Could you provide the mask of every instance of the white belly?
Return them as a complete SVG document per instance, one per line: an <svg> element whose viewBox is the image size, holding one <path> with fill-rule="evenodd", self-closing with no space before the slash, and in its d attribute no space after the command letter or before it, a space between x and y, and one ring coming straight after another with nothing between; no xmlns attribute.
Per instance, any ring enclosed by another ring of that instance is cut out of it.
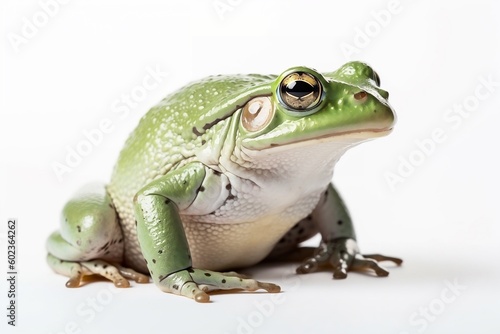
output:
<svg viewBox="0 0 500 334"><path fill-rule="evenodd" d="M240 223L200 222L203 217L183 216L185 230L188 240L193 261L193 267L214 270L225 270L254 265L264 259L272 250L281 237L285 234L300 220L310 214L318 202L320 194L319 193L300 200L294 205L283 209L283 211L261 217L257 215L258 210L246 213L249 214L247 222ZM254 214L254 221L250 218Z"/></svg>

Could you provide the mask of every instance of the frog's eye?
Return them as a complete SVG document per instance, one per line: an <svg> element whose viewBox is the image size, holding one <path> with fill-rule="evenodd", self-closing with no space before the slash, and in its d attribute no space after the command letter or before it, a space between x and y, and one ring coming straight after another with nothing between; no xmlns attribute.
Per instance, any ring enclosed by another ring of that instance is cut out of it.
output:
<svg viewBox="0 0 500 334"><path fill-rule="evenodd" d="M279 88L279 95L282 102L289 108L298 111L306 111L314 108L321 102L322 90L321 83L313 76L304 72L297 72L287 75L281 82Z"/></svg>
<svg viewBox="0 0 500 334"><path fill-rule="evenodd" d="M242 117L241 119L243 127L248 131L253 132L258 131L262 129L267 126L273 117L274 113L274 108L270 98L268 97L257 97L252 99L246 103L242 110Z"/></svg>

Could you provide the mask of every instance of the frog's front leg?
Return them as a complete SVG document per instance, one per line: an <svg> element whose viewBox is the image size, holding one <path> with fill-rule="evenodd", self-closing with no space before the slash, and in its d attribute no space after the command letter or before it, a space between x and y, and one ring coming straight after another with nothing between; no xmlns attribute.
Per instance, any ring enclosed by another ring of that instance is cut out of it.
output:
<svg viewBox="0 0 500 334"><path fill-rule="evenodd" d="M162 291L185 296L194 299L199 302L209 302L209 295L204 291L239 289L252 291L263 289L269 292L280 292L279 286L269 283L260 282L232 273L221 273L192 267L192 262L189 247L180 216L180 212L188 209L196 199L199 193L205 191L204 185L213 185L213 178L218 176L212 172L208 173L209 169L200 163L191 163L152 182L138 192L134 200L138 239L149 270L154 282Z"/></svg>
<svg viewBox="0 0 500 334"><path fill-rule="evenodd" d="M333 267L334 274L334 278L341 279L347 277L347 271L352 270L362 271L367 270L373 270L377 276L386 276L390 273L379 265L377 261L391 261L399 265L403 262L401 259L378 254L364 255L360 254L357 244L354 229L348 211L338 193L331 184L323 195L312 214L312 220L317 224L322 237L322 241L314 256L307 259L302 265L297 268L297 273L307 273L316 271L320 268L328 266Z"/></svg>

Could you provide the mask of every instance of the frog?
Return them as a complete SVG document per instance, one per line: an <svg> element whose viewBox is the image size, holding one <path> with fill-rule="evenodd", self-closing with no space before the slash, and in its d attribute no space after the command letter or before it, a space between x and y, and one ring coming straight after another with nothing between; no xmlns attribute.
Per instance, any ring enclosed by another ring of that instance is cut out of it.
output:
<svg viewBox="0 0 500 334"><path fill-rule="evenodd" d="M121 150L108 184L92 183L81 188L63 207L59 229L50 234L46 243L48 265L57 273L68 277L67 287L74 288L86 285L88 276L101 276L120 288L130 287L132 281L145 284L151 280L161 291L190 298L198 302L209 302L212 291L229 290L280 292L282 287L273 283L259 281L235 271L255 265L266 260L291 258L303 254L296 272L300 275L330 269L334 279L345 279L349 271L363 271L382 278L390 273L379 263L388 260L400 266L402 259L378 254L361 254L350 214L340 194L332 182L334 166L347 150L363 142L388 135L395 125L396 115L388 100L389 93L380 87L380 78L370 65L360 61L351 61L332 72L321 73L307 66L290 67L279 75L250 74L210 76L191 83L168 95L143 116ZM303 247L301 243L319 234L322 238L318 247Z"/></svg>

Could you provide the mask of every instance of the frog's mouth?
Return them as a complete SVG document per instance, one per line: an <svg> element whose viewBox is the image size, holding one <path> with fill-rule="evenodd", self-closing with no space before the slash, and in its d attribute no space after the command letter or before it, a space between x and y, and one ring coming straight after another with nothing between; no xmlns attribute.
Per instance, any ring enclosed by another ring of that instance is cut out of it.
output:
<svg viewBox="0 0 500 334"><path fill-rule="evenodd" d="M267 140L267 138L256 138L249 140L243 140L242 145L247 151L269 151L271 153L322 143L333 142L338 142L339 144L346 143L346 145L350 147L369 140L386 136L392 132L393 127L385 129L366 129L354 131L346 131L334 133L321 134L313 136L308 136L296 138L290 138L282 137L275 140Z"/></svg>
<svg viewBox="0 0 500 334"><path fill-rule="evenodd" d="M308 144L311 142L326 142L333 141L340 138L345 139L357 139L361 142L385 136L392 132L392 128L385 130L373 130L355 131L351 131L333 134L317 137L310 139L299 139L295 141L286 143L271 143L269 148L284 146L303 143Z"/></svg>

